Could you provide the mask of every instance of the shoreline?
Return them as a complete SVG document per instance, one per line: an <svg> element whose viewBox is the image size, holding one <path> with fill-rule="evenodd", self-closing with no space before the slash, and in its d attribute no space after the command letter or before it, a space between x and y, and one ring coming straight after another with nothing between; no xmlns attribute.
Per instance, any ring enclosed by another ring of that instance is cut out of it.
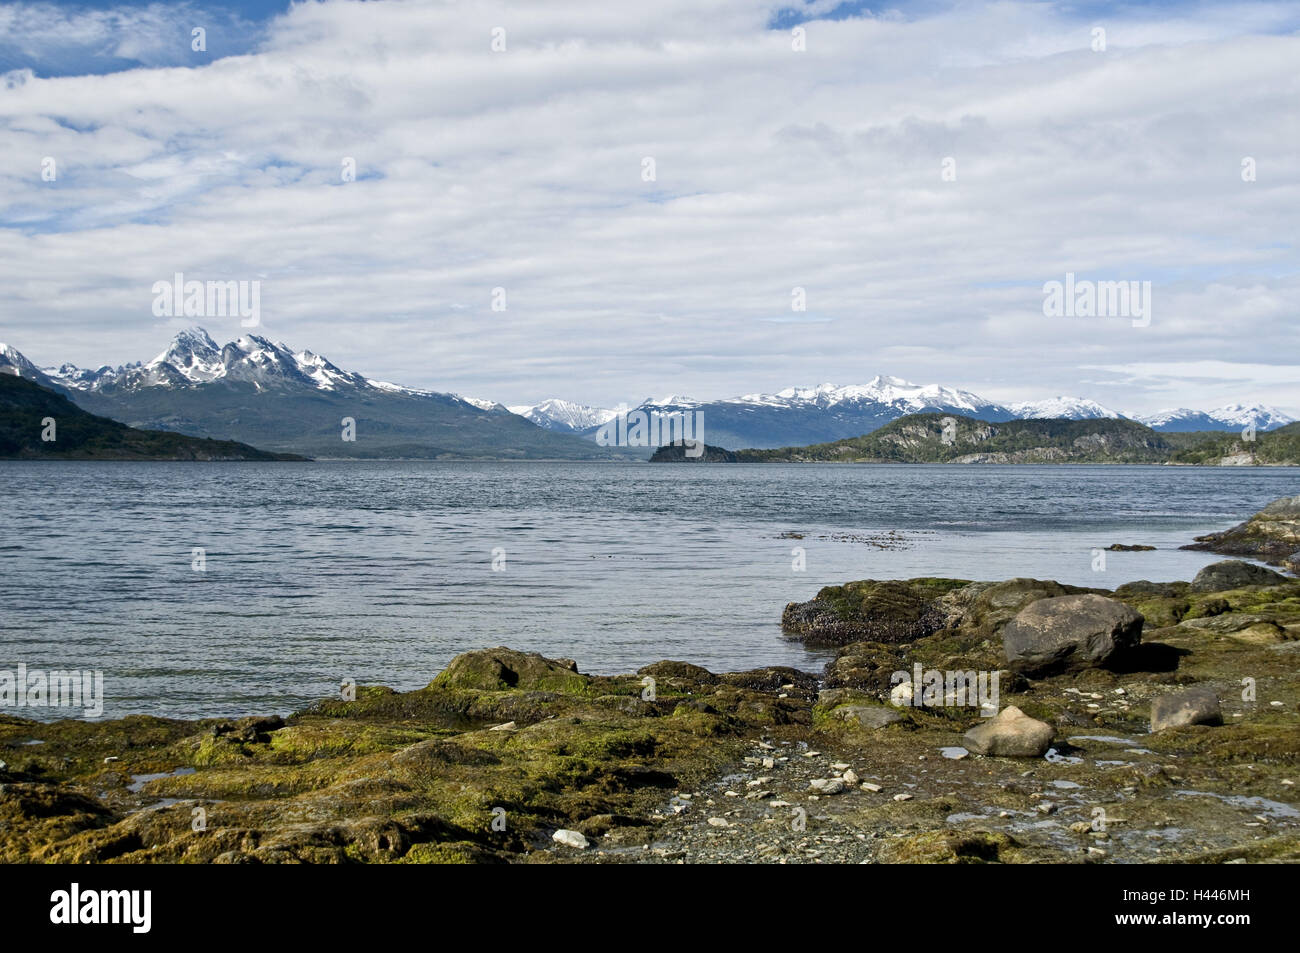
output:
<svg viewBox="0 0 1300 953"><path fill-rule="evenodd" d="M1251 563L1225 560L1207 566L1189 583L1132 582L1111 590L1021 578L989 583L949 579L867 580L822 588L810 601L787 605L782 624L790 637L834 651L820 676L781 665L723 674L671 659L618 675L587 675L576 662L501 647L461 653L424 687L404 692L360 685L287 716L185 720L139 715L101 721L35 722L0 713L0 862L17 863L806 863L1203 863L1300 861L1300 581ZM1300 503L1297 497L1272 504L1240 527L1292 525L1273 517Z"/></svg>

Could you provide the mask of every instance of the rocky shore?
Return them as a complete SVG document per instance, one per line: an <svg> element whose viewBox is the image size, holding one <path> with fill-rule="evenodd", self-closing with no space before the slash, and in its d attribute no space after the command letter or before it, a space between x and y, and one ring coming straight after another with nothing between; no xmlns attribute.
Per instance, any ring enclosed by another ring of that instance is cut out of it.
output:
<svg viewBox="0 0 1300 953"><path fill-rule="evenodd" d="M1086 589L1035 579L977 582L949 579L869 580L828 587L782 615L787 636L837 651L819 675L782 667L722 674L667 660L618 677L583 674L575 662L498 648L462 654L421 690L358 687L355 700L327 700L287 718L185 721L136 716L110 721L40 723L0 714L0 862L344 863L517 862L651 863L1300 862L1300 582L1260 566L1227 559L1189 581Z"/></svg>

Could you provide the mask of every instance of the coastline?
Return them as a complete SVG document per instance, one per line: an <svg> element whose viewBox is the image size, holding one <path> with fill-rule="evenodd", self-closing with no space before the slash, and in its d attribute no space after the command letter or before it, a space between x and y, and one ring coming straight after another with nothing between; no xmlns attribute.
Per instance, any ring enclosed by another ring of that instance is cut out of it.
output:
<svg viewBox="0 0 1300 953"><path fill-rule="evenodd" d="M821 676L781 667L718 674L684 662L663 661L620 676L585 675L575 662L499 648L461 654L424 688L409 692L358 685L353 699L326 700L288 717L176 720L137 715L106 722L33 722L1 714L0 859L7 862L254 863L287 862L1235 862L1300 860L1300 581L1231 560L1208 568L1192 583L1136 583L1088 594L1141 617L1141 652L1057 672L1025 671L1005 657L1002 635L1030 609L1085 590L1025 579L990 583L918 580L853 585L859 605L841 604L828 630L824 614L838 596L824 591L797 615L837 635L836 655ZM977 754L972 732L990 719L968 705L899 705L884 677L913 667L999 674L1002 705L1052 729L1047 755ZM1220 719L1150 731L1152 717L1191 686L1211 690L1223 706Z"/></svg>

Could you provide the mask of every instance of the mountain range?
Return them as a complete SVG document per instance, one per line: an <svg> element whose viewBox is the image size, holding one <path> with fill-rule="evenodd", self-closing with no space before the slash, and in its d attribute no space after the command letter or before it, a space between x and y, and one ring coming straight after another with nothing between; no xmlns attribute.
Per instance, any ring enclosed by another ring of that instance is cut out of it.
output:
<svg viewBox="0 0 1300 953"><path fill-rule="evenodd" d="M597 430L629 408L603 408L555 398L534 405L506 407L493 401L402 386L343 370L322 356L249 334L220 347L201 327L178 332L167 349L149 361L88 369L69 364L41 369L11 347L0 344L0 372L15 374L63 393L85 410L139 427L245 442L265 449L320 457L520 459L600 459L648 457L648 448L609 448L596 445ZM645 400L632 409L658 414L703 413L705 442L716 447L766 449L824 443L862 436L906 415L934 412L997 422L1040 419L1134 420L1160 432L1239 431L1251 423L1262 432L1292 423L1288 415L1268 406L1235 404L1205 412L1182 408L1146 415L1123 414L1090 400L1068 396L1004 405L967 391L940 385L920 385L880 375L864 385L819 385L703 402L677 395ZM355 441L344 440L343 418L355 420Z"/></svg>
<svg viewBox="0 0 1300 953"><path fill-rule="evenodd" d="M1183 408L1146 415L1120 413L1089 399L1061 396L1038 401L1002 404L963 390L937 385L918 385L897 378L878 376L865 385L838 386L833 384L785 389L774 394L751 394L725 400L699 401L678 397L645 400L634 409L662 413L700 412L704 414L706 443L717 447L767 449L829 442L863 435L911 413L934 412L966 416L989 422L1037 419L1092 420L1096 419L1133 420L1159 432L1240 431L1252 422L1259 431L1271 430L1294 422L1288 415L1266 405L1231 405L1206 412ZM513 406L509 409L550 430L592 437L601 425L627 409L607 409L552 399L530 407Z"/></svg>

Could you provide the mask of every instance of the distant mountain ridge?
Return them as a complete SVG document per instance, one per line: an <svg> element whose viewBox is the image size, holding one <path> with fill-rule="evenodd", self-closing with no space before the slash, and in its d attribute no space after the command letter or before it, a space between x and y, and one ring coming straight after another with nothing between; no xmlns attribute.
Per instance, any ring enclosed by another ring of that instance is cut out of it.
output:
<svg viewBox="0 0 1300 953"><path fill-rule="evenodd" d="M918 385L897 378L878 376L865 385L794 387L771 394L755 393L725 400L702 401L679 397L645 401L631 409L660 414L702 412L706 443L724 447L766 449L813 444L860 436L911 413L936 412L966 415L994 423L1019 419L1134 420L1160 432L1213 431L1239 431L1253 421L1260 432L1292 423L1288 415L1264 405L1232 405L1207 412L1184 410L1164 411L1154 416L1126 415L1089 399L1061 396L1037 401L1000 404L968 391L937 385ZM620 412L554 399L529 407L511 407L512 412L523 414L543 427L593 438L600 426Z"/></svg>

